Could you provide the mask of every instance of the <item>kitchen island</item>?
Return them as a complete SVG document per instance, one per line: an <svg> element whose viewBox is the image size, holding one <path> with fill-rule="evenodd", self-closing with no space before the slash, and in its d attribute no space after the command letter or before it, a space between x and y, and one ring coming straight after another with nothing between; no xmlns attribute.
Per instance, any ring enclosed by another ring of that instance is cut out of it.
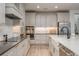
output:
<svg viewBox="0 0 79 59"><path fill-rule="evenodd" d="M74 55L78 56L79 54L79 37L78 36L72 37L69 39L68 40L66 35L50 35L48 36L52 39L50 39L52 43L55 43L56 48L57 46L58 51L60 47L58 46L61 44L65 47L67 48L74 53ZM59 51L58 53L59 56ZM65 48L64 47L64 49L65 49Z"/></svg>

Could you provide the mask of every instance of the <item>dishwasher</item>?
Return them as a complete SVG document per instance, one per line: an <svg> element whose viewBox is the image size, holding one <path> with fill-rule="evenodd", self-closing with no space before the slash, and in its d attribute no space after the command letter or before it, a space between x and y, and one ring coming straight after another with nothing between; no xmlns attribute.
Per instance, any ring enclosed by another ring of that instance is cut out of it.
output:
<svg viewBox="0 0 79 59"><path fill-rule="evenodd" d="M75 55L74 52L73 52L69 49L64 46L65 45L59 44L59 56L74 56Z"/></svg>

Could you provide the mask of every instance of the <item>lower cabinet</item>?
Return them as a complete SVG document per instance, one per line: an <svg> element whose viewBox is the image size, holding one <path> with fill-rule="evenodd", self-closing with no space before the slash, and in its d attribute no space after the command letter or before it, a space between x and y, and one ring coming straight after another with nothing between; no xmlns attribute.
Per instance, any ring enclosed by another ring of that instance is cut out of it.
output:
<svg viewBox="0 0 79 59"><path fill-rule="evenodd" d="M53 39L49 38L49 48L52 55L53 56L58 56L59 54L59 49L57 45L58 44L54 42Z"/></svg>
<svg viewBox="0 0 79 59"><path fill-rule="evenodd" d="M30 47L30 44L29 39L26 39L20 43L8 51L1 56L26 56L28 51Z"/></svg>
<svg viewBox="0 0 79 59"><path fill-rule="evenodd" d="M53 55L53 48L52 43L50 37L49 40L49 49L52 55Z"/></svg>
<svg viewBox="0 0 79 59"><path fill-rule="evenodd" d="M36 36L35 34L35 39L33 43L34 44L48 44L48 35L46 34L37 34Z"/></svg>

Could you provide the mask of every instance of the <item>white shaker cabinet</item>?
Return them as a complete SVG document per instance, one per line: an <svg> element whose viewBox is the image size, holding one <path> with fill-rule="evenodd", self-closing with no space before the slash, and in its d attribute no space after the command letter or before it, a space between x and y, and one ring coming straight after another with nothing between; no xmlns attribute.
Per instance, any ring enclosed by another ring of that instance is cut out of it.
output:
<svg viewBox="0 0 79 59"><path fill-rule="evenodd" d="M30 13L26 13L25 16L26 14L26 21L25 19L26 25L27 26L29 26L30 22Z"/></svg>
<svg viewBox="0 0 79 59"><path fill-rule="evenodd" d="M49 47L50 51L53 56L59 56L59 48L58 43L55 42L54 39L53 39L49 37Z"/></svg>
<svg viewBox="0 0 79 59"><path fill-rule="evenodd" d="M5 29L4 30L5 26L4 28L5 22L5 3L0 3L0 34L3 34Z"/></svg>
<svg viewBox="0 0 79 59"><path fill-rule="evenodd" d="M41 17L39 14L36 14L35 26L36 27L40 27L41 25L41 19L40 21Z"/></svg>
<svg viewBox="0 0 79 59"><path fill-rule="evenodd" d="M57 22L56 13L48 13L46 18L47 22L46 20L47 24L46 22L47 27L53 27L57 26Z"/></svg>
<svg viewBox="0 0 79 59"><path fill-rule="evenodd" d="M50 37L49 40L49 49L51 53L51 55L53 55L52 44Z"/></svg>
<svg viewBox="0 0 79 59"><path fill-rule="evenodd" d="M35 19L36 15L35 17L36 13L31 13L30 17L31 16L30 22L31 26L35 26Z"/></svg>
<svg viewBox="0 0 79 59"><path fill-rule="evenodd" d="M56 26L57 22L56 13L38 13L26 12L26 26L30 26L41 27L51 27Z"/></svg>
<svg viewBox="0 0 79 59"><path fill-rule="evenodd" d="M69 22L70 21L69 18L69 13L67 12L59 12L61 13L57 13L57 17L59 22Z"/></svg>
<svg viewBox="0 0 79 59"><path fill-rule="evenodd" d="M35 19L36 15L35 17L36 13L26 13L26 26L35 26Z"/></svg>
<svg viewBox="0 0 79 59"><path fill-rule="evenodd" d="M36 27L53 27L57 26L57 22L56 13L37 13L36 16L36 23L35 21Z"/></svg>
<svg viewBox="0 0 79 59"><path fill-rule="evenodd" d="M29 42L26 38L24 41L20 43L17 47L17 54L18 56L22 56L26 55L28 50L30 47L27 46L29 46L28 42Z"/></svg>
<svg viewBox="0 0 79 59"><path fill-rule="evenodd" d="M46 18L46 14L42 14L41 12L40 17L40 26L42 27L46 27L46 22L47 22Z"/></svg>
<svg viewBox="0 0 79 59"><path fill-rule="evenodd" d="M0 25L4 24L5 22L5 4L4 3L0 3Z"/></svg>
<svg viewBox="0 0 79 59"><path fill-rule="evenodd" d="M46 14L44 13L37 13L36 16L35 26L38 27L46 27Z"/></svg>
<svg viewBox="0 0 79 59"><path fill-rule="evenodd" d="M45 34L37 34L39 35L35 35L35 40L34 40L33 44L48 44L48 36Z"/></svg>

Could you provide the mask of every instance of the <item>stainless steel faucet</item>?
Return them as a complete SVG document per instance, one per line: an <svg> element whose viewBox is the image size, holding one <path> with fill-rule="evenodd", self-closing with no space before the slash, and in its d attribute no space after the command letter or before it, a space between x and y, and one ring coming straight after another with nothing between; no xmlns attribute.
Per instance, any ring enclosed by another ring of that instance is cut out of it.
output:
<svg viewBox="0 0 79 59"><path fill-rule="evenodd" d="M67 34L66 32L67 36L67 39L71 38L70 37L69 28L66 26L65 26L61 28L61 31L64 32L63 28L64 30L64 28L67 29Z"/></svg>
<svg viewBox="0 0 79 59"><path fill-rule="evenodd" d="M3 35L3 36L5 40L6 43L7 41L7 36L9 35L5 34L7 35Z"/></svg>

